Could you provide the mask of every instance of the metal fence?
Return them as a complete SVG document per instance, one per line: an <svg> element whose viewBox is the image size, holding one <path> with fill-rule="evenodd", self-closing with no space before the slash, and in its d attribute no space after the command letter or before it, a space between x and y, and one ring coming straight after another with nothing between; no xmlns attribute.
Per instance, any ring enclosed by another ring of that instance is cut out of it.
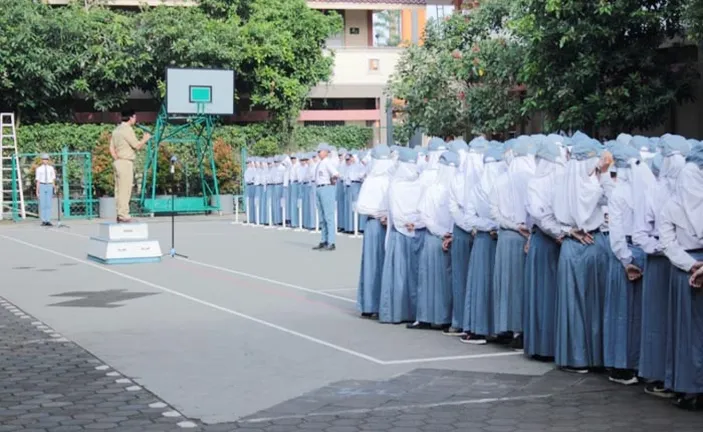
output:
<svg viewBox="0 0 703 432"><path fill-rule="evenodd" d="M91 153L85 152L69 152L65 146L61 153L49 153L50 163L56 169L56 197L52 207L52 218L60 217L67 219L91 219L98 216L98 201L93 198L92 163ZM23 195L25 200L25 208L27 217L38 217L38 205L35 174L36 169L41 165L41 153L24 153L18 155L18 165L13 165L13 178L17 178L18 170L21 174ZM20 195L15 182L13 182L12 200L12 216L15 221L21 219L20 204Z"/></svg>

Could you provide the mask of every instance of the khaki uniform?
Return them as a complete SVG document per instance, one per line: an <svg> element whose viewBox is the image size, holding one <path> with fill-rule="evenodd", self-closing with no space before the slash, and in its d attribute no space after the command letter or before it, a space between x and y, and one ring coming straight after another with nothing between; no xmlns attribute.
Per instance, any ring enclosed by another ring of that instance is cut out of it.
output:
<svg viewBox="0 0 703 432"><path fill-rule="evenodd" d="M129 207L133 185L134 174L133 165L136 155L135 151L139 146L139 142L132 127L126 123L122 123L112 131L111 144L115 150L117 158L113 163L115 180L114 184L115 190L117 217L121 219L129 219Z"/></svg>

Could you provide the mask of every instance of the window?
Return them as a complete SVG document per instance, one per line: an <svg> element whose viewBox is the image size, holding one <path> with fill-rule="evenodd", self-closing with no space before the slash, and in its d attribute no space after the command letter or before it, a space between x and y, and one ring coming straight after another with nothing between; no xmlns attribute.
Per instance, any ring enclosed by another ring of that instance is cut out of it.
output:
<svg viewBox="0 0 703 432"><path fill-rule="evenodd" d="M401 10L382 10L382 11L373 11L373 46L378 47L396 47L400 45L402 41L402 29Z"/></svg>

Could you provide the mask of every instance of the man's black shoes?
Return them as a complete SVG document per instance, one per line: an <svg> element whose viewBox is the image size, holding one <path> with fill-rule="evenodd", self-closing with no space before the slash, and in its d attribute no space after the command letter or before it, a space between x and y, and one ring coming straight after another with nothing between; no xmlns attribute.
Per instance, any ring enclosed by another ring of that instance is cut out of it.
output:
<svg viewBox="0 0 703 432"><path fill-rule="evenodd" d="M332 251L336 250L336 248L335 244L321 243L319 245L312 248L313 250Z"/></svg>

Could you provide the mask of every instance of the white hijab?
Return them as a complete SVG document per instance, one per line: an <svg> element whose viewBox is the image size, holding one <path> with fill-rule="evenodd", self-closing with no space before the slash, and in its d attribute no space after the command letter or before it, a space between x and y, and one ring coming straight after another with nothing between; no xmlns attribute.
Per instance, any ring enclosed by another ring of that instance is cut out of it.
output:
<svg viewBox="0 0 703 432"><path fill-rule="evenodd" d="M366 178L361 187L357 202L356 209L359 214L368 215L375 218L379 218L388 214L388 202L387 198L391 177L391 173L394 163L391 159L373 159Z"/></svg>
<svg viewBox="0 0 703 432"><path fill-rule="evenodd" d="M555 186L563 177L565 170L565 165L562 160L552 161L538 157L535 176L529 180L527 187L527 201L526 206L527 210L532 217L537 220L542 220L551 212Z"/></svg>
<svg viewBox="0 0 703 432"><path fill-rule="evenodd" d="M491 195L492 189L498 178L507 171L507 164L503 161L485 163L482 176L479 182L472 188L475 201L475 205L476 211L479 217L487 219L492 219L491 214Z"/></svg>
<svg viewBox="0 0 703 432"><path fill-rule="evenodd" d="M689 162L682 169L676 184L676 190L673 197L679 205L679 211L673 213L673 223L698 239L703 239L703 172L697 164Z"/></svg>
<svg viewBox="0 0 703 432"><path fill-rule="evenodd" d="M553 206L555 216L560 223L588 231L596 229L601 226L604 221L603 212L599 206L599 202L602 196L602 189L597 177L591 174L599 162L599 158L595 156L584 160L571 159L567 164L562 183L556 184Z"/></svg>
<svg viewBox="0 0 703 432"><path fill-rule="evenodd" d="M530 155L523 156L515 156L506 171L497 182L495 192L498 199L498 209L501 215L505 218L516 224L522 224L527 222L527 210L526 203L527 187L529 180L533 177L535 172L534 167L535 166L534 157Z"/></svg>
<svg viewBox="0 0 703 432"><path fill-rule="evenodd" d="M430 223L424 222L430 232L437 236L442 236L451 231L453 222L449 208L449 190L451 181L457 171L456 167L440 164L438 168L438 174L436 180L432 185L428 186L418 205L418 209L421 215L428 218Z"/></svg>
<svg viewBox="0 0 703 432"><path fill-rule="evenodd" d="M415 231L409 232L404 226L408 223L416 223L419 217L418 208L419 199L423 189L422 185L418 180L418 172L416 164L399 161L397 167L391 180L388 192L389 210L389 232L391 227L395 227L397 231L406 236L411 237L415 237Z"/></svg>

